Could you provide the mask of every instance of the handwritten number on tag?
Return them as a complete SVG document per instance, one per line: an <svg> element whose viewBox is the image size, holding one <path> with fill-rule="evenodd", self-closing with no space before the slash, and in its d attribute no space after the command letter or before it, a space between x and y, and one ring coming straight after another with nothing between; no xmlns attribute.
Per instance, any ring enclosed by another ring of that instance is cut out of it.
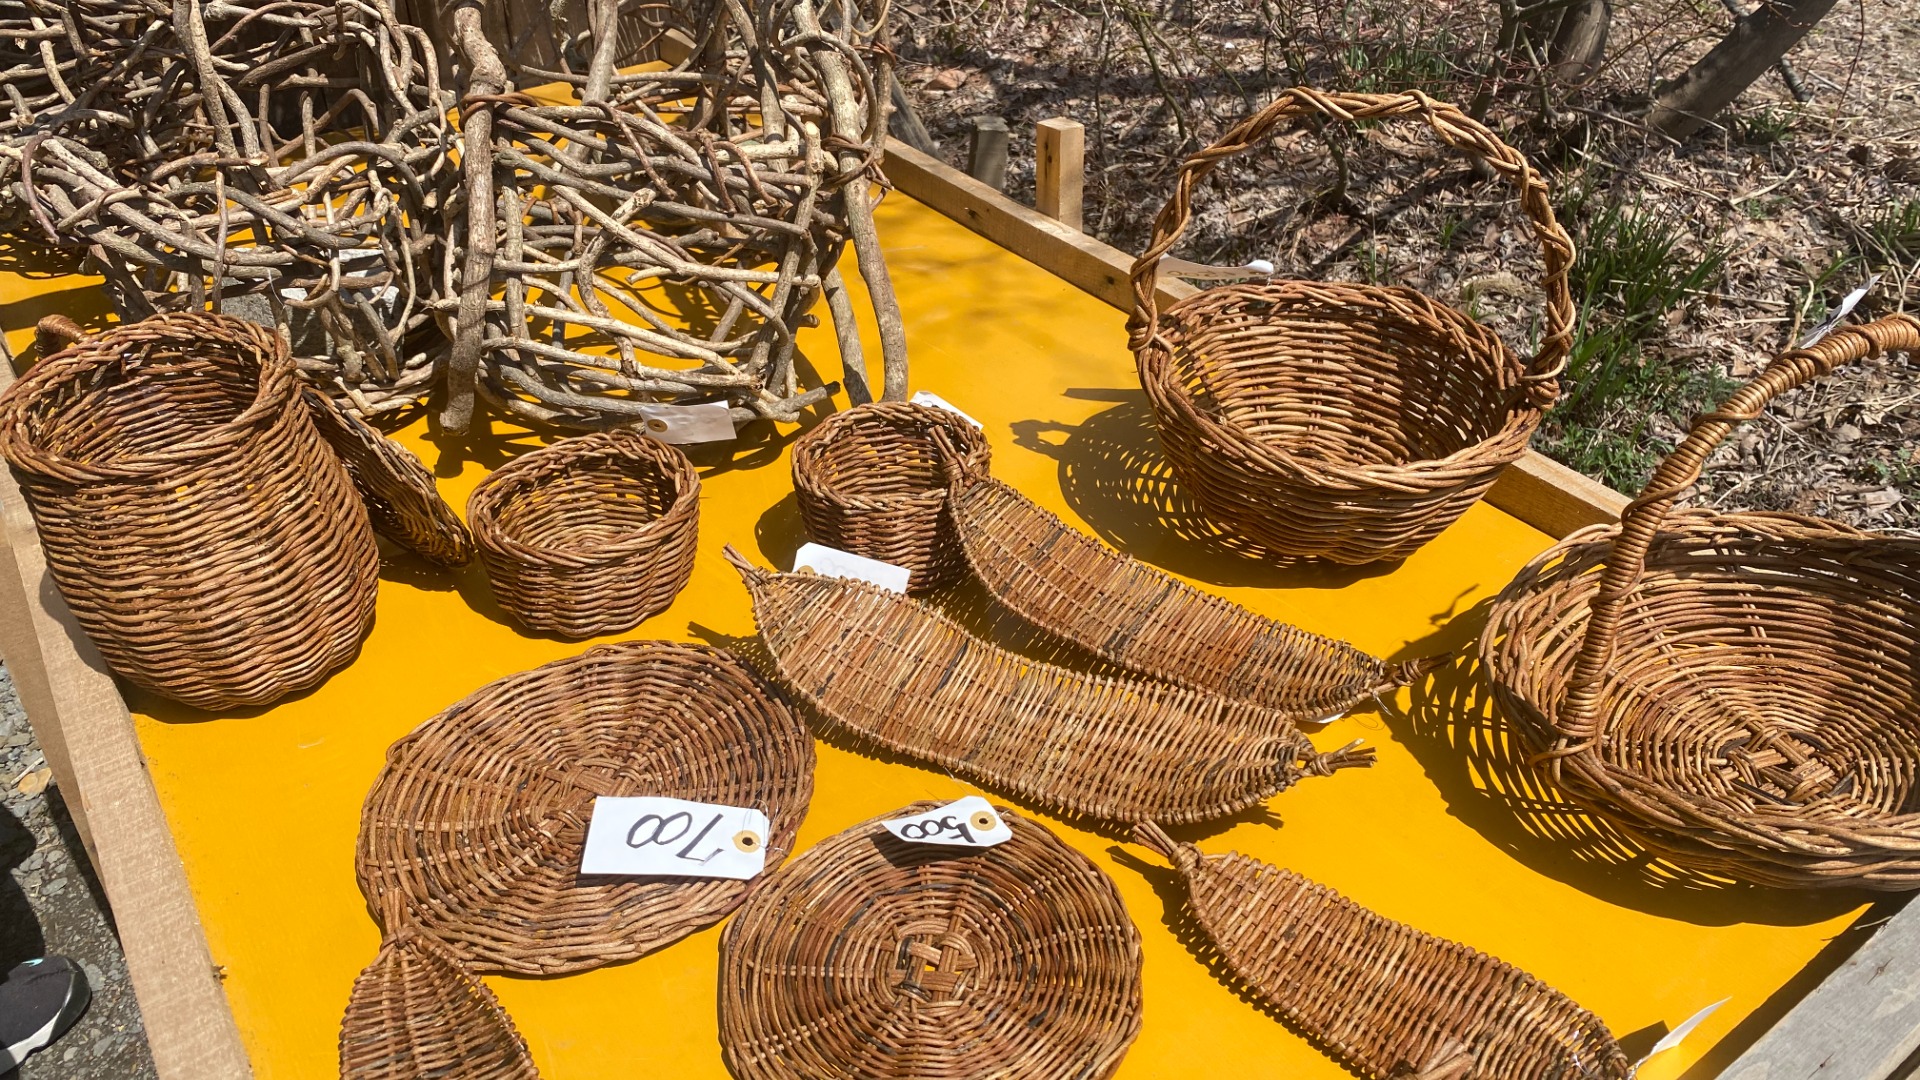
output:
<svg viewBox="0 0 1920 1080"><path fill-rule="evenodd" d="M629 829L626 840L628 846L638 849L651 845L666 846L676 842L690 831L695 820L692 814L681 811L669 815L647 814L637 818ZM674 853L674 857L703 864L723 851L724 847L717 846L702 856L695 857L691 854L722 820L723 814L715 813L684 847ZM680 830L668 836L668 830L677 823ZM642 833L649 825L651 829L643 838Z"/></svg>
<svg viewBox="0 0 1920 1080"><path fill-rule="evenodd" d="M947 835L957 837L967 844L975 843L973 833L966 823L959 821L956 817L949 815L936 820L926 820L910 822L900 827L902 838L912 840L924 840Z"/></svg>

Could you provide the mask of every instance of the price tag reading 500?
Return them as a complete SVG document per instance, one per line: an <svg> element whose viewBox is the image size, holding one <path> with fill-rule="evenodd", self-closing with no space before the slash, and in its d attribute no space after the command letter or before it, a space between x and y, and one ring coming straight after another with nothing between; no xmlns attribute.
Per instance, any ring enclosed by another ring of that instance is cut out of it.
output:
<svg viewBox="0 0 1920 1080"><path fill-rule="evenodd" d="M662 797L601 797L595 798L582 858L582 874L750 879L763 871L770 828L769 820L760 810Z"/></svg>
<svg viewBox="0 0 1920 1080"><path fill-rule="evenodd" d="M981 796L969 796L939 808L916 815L883 822L884 827L895 836L907 842L978 848L994 846L1011 838L1011 830L1000 814Z"/></svg>

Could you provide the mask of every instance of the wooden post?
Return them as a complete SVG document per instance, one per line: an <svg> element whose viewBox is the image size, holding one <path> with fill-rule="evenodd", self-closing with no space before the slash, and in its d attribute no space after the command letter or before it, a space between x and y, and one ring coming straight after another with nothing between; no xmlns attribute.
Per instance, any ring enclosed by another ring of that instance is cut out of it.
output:
<svg viewBox="0 0 1920 1080"><path fill-rule="evenodd" d="M1008 157L1008 128L1004 118L996 116L983 116L974 118L969 157L968 173L997 191L1004 191Z"/></svg>
<svg viewBox="0 0 1920 1080"><path fill-rule="evenodd" d="M1065 118L1049 118L1036 124L1036 209L1076 230L1083 230L1084 126L1079 122Z"/></svg>

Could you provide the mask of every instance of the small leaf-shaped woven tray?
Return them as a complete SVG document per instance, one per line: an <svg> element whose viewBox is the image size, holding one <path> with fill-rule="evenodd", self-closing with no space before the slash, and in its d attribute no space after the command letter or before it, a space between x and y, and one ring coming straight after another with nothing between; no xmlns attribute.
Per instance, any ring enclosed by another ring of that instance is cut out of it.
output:
<svg viewBox="0 0 1920 1080"><path fill-rule="evenodd" d="M439 494L432 475L415 456L361 419L348 413L313 386L303 386L303 395L317 430L344 462L376 531L434 563L450 567L464 565L472 559L475 550L468 528Z"/></svg>
<svg viewBox="0 0 1920 1080"><path fill-rule="evenodd" d="M1300 875L1236 853L1206 856L1193 846L1176 842L1154 825L1142 824L1134 839L1172 862L1188 888L1190 909L1235 978L1276 1011L1347 1064L1374 1080L1625 1080L1631 1069L1603 1021L1537 978L1497 958L1394 921Z"/></svg>
<svg viewBox="0 0 1920 1080"><path fill-rule="evenodd" d="M340 1037L340 1073L342 1080L423 1080L430 1077L459 1077L463 1080L538 1080L539 1076L525 1043L493 994L432 937L405 927L384 942L376 958L355 981Z"/></svg>
<svg viewBox="0 0 1920 1080"><path fill-rule="evenodd" d="M752 566L730 546L726 553L748 584L758 627L785 683L834 722L881 746L1067 814L1111 822L1146 820L1180 824L1224 817L1261 801L1303 777L1371 763L1371 750L1319 754L1287 714L1157 681L1098 677L1034 661L981 640L919 601L856 581L806 574L780 574Z"/></svg>

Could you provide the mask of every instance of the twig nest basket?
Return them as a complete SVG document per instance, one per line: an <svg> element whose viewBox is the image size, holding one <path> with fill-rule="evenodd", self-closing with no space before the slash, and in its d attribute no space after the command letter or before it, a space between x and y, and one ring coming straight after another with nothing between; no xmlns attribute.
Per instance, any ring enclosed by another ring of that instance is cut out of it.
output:
<svg viewBox="0 0 1920 1080"><path fill-rule="evenodd" d="M1566 279L1574 248L1551 211L1545 180L1516 152L1460 110L1420 94L1325 93L1296 87L1184 163L1171 199L1155 220L1151 244L1131 270L1135 309L1130 341L1165 451L1180 481L1211 519L1279 556L1362 564L1406 557L1451 524L1525 451L1568 358L1575 312ZM1191 221L1193 192L1223 160L1243 153L1296 119L1323 117L1352 122L1416 116L1430 125L1444 144L1475 158L1512 183L1544 254L1546 307L1540 350L1529 362L1516 357L1495 333L1456 310L1406 288L1300 281L1231 284L1210 289L1163 307L1158 292L1158 265Z"/></svg>
<svg viewBox="0 0 1920 1080"><path fill-rule="evenodd" d="M1231 975L1292 1024L1370 1080L1628 1080L1628 1060L1602 1020L1529 973L1479 951L1396 922L1300 875L1239 854L1206 855L1149 824L1138 828L1134 840L1172 862L1186 889L1189 908Z"/></svg>
<svg viewBox="0 0 1920 1080"><path fill-rule="evenodd" d="M362 890L391 935L401 925L418 926L474 970L536 975L579 971L643 956L723 917L745 898L751 883L732 879L590 879L579 874L586 829L595 796L659 795L759 809L770 819L769 867L788 854L812 793L812 737L779 696L731 653L704 646L645 641L608 645L489 684L395 743L364 807L356 864Z"/></svg>
<svg viewBox="0 0 1920 1080"><path fill-rule="evenodd" d="M46 358L0 396L0 453L11 464L37 524L50 572L71 609L114 671L144 688L199 708L215 710L267 703L316 684L353 659L373 618L379 557L367 516L345 468L315 429L286 346L267 328L221 316L179 313L117 327Z"/></svg>
<svg viewBox="0 0 1920 1080"><path fill-rule="evenodd" d="M1555 781L1655 852L1689 868L1770 886L1920 888L1920 539L1867 533L1832 522L1786 514L1671 511L1732 427L1759 416L1772 398L1846 363L1885 351L1920 349L1920 319L1897 315L1836 331L1812 348L1785 354L1715 411L1704 415L1627 510L1620 525L1577 532L1529 564L1495 601L1479 650L1498 702Z"/></svg>
<svg viewBox="0 0 1920 1080"><path fill-rule="evenodd" d="M611 431L562 440L509 462L485 478L468 499L468 518L497 600L515 618L530 628L577 639L625 630L666 609L689 579L697 541L699 482L693 463L679 449L631 432Z"/></svg>
<svg viewBox="0 0 1920 1080"><path fill-rule="evenodd" d="M940 441L945 439L960 472L985 475L990 463L990 448L983 434L965 419L949 411L906 402L883 402L858 406L830 417L796 441L792 454L793 484L808 536L818 543L905 567L910 571L909 592L931 590L965 575L966 562L948 510L949 454Z"/></svg>
<svg viewBox="0 0 1920 1080"><path fill-rule="evenodd" d="M770 877L728 925L723 935L720 1004L721 1041L728 1068L738 1080L888 1080L892 1078L967 1077L1096 1080L1115 1071L1141 1024L1140 939L1111 881L1089 860L1061 842L1037 822L996 807L1013 837L980 851L897 841L876 818L825 840ZM921 802L887 815L890 819L934 808Z"/></svg>

